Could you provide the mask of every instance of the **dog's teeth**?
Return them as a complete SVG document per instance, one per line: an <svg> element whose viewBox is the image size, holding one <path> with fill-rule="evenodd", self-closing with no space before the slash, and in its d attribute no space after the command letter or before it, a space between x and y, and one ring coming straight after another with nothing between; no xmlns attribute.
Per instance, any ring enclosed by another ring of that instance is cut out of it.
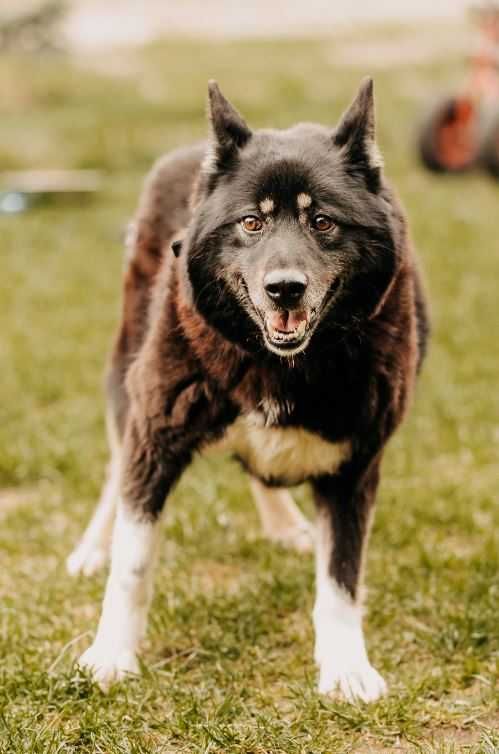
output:
<svg viewBox="0 0 499 754"><path fill-rule="evenodd" d="M309 322L308 318L300 320L292 330L287 330L287 331L276 328L272 323L272 318L269 316L266 322L266 327L267 333L271 338L275 342L283 344L299 340L303 340L306 334Z"/></svg>
<svg viewBox="0 0 499 754"><path fill-rule="evenodd" d="M305 334L306 328L306 321L302 321L294 330L288 332L284 332L277 330L274 331L274 338L281 340L287 340L294 339L297 337L301 337Z"/></svg>

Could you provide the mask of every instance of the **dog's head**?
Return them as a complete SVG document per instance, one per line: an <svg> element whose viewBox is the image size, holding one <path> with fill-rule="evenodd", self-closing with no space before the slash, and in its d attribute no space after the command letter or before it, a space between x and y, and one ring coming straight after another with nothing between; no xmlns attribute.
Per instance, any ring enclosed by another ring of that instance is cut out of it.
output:
<svg viewBox="0 0 499 754"><path fill-rule="evenodd" d="M305 123L286 130L251 130L213 81L209 86L209 102L212 136L201 170L197 201L186 241L187 268L195 304L207 321L244 348L254 351L263 348L281 356L291 356L305 350L316 332L326 332L328 327L344 328L373 316L380 308L397 269L397 251L393 236L390 201L381 176L382 166L374 135L373 81L367 79L335 129Z"/></svg>

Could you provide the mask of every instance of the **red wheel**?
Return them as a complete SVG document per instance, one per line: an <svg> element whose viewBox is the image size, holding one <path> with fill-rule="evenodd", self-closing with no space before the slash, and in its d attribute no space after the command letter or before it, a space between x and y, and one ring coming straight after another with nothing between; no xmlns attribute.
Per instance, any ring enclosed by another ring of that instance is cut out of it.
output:
<svg viewBox="0 0 499 754"><path fill-rule="evenodd" d="M476 104L469 98L464 96L449 98L440 102L429 113L421 129L419 142L420 154L423 162L429 169L441 172L462 172L468 170L475 165L480 155L481 145L480 113Z"/></svg>

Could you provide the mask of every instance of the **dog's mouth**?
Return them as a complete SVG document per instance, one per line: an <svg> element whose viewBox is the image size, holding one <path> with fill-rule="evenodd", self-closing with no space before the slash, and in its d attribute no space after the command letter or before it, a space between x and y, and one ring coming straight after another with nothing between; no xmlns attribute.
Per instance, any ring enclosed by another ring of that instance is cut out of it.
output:
<svg viewBox="0 0 499 754"><path fill-rule="evenodd" d="M275 309L265 312L260 309L254 308L253 315L259 322L267 348L274 353L283 356L292 356L304 351L324 314L330 307L336 298L342 286L341 279L336 279L331 286L328 293L317 307L298 309Z"/></svg>
<svg viewBox="0 0 499 754"><path fill-rule="evenodd" d="M307 343L311 333L311 324L315 316L315 310L293 310L279 309L268 312L264 318L264 333L267 344L272 351L283 354L291 355L303 349Z"/></svg>

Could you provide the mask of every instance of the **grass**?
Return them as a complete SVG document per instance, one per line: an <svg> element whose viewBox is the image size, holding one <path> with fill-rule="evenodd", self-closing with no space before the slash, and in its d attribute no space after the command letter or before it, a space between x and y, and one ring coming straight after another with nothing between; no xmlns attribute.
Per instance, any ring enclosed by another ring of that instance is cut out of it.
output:
<svg viewBox="0 0 499 754"><path fill-rule="evenodd" d="M376 73L380 141L388 171L408 208L414 239L421 253L431 295L435 330L430 354L411 415L388 449L368 565L367 636L372 660L390 683L391 695L376 706L352 706L317 696L312 651L313 562L263 542L243 472L230 460L198 460L179 485L169 505L142 678L115 688L106 697L73 669L73 661L89 643L98 618L104 578L70 580L63 563L88 518L101 484L106 457L101 390L103 362L119 313L122 232L135 204L142 178L154 158L169 147L203 136L206 78L215 76L253 125L288 125L301 118L333 123L366 72L361 66L339 69L334 62L334 39L243 43L167 42L93 61L0 59L0 167L13 168L54 166L103 168L107 176L103 194L85 206L43 207L18 217L0 217L1 257L0 298L2 379L0 386L0 751L10 754L196 752L215 754L302 754L405 751L438 754L499 752L499 616L497 470L499 429L497 324L499 320L498 186L480 174L450 180L423 172L412 149L416 123L428 99L460 78L460 61L381 67ZM307 489L297 490L298 500L311 512Z"/></svg>

